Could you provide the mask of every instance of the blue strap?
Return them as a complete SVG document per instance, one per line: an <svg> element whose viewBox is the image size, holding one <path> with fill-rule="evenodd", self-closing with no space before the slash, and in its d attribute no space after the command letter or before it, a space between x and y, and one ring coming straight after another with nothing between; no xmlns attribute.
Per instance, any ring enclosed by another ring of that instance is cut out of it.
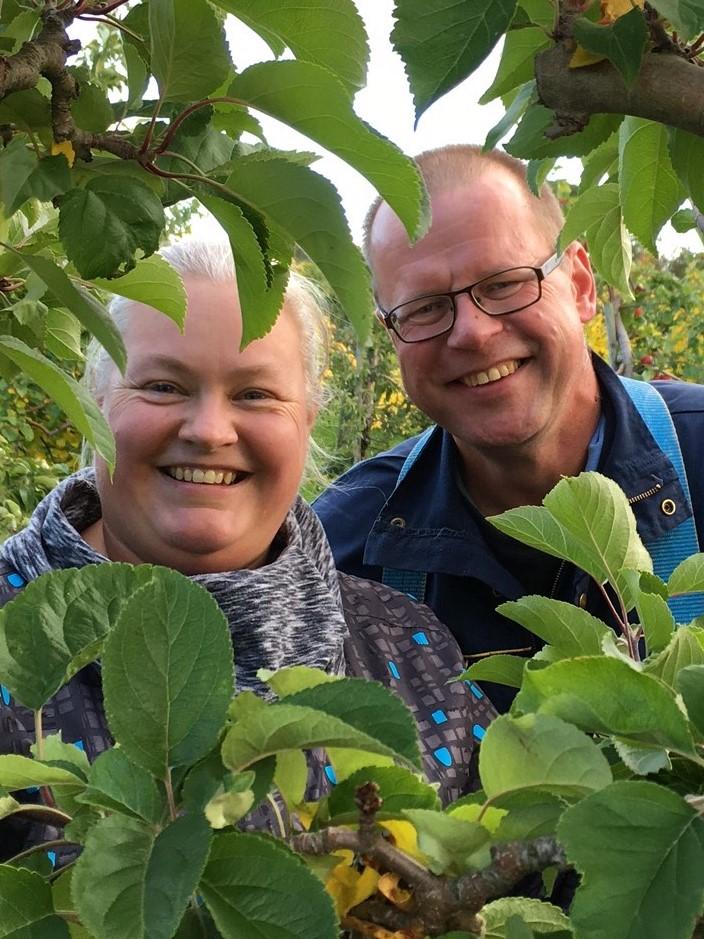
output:
<svg viewBox="0 0 704 939"><path fill-rule="evenodd" d="M418 601L423 602L425 598L427 576L427 572L388 568L382 568L382 583L405 594ZM434 427L428 427L420 436L405 460L400 470L394 491L395 492L417 459L432 434Z"/></svg>
<svg viewBox="0 0 704 939"><path fill-rule="evenodd" d="M691 506L691 498L684 463L675 428L667 405L656 389L646 382L620 376L624 387L661 451L665 454L674 466L687 501ZM663 536L645 545L652 558L655 573L666 581L679 563L700 550L693 514ZM698 593L671 598L668 603L677 623L687 623L704 612L704 594Z"/></svg>

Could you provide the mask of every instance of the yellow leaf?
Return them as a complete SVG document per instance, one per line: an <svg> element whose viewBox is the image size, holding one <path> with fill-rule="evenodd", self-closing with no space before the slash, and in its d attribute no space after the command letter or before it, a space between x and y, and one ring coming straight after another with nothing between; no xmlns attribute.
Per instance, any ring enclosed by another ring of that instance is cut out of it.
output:
<svg viewBox="0 0 704 939"><path fill-rule="evenodd" d="M418 849L417 833L415 828L410 822L399 820L393 820L389 821L380 821L379 826L387 830L392 835L393 843L400 851L418 860L422 863L426 863L427 857Z"/></svg>
<svg viewBox="0 0 704 939"><path fill-rule="evenodd" d="M578 68L588 66L599 62L605 60L605 56L589 52L582 47L578 45L569 62L569 68Z"/></svg>
<svg viewBox="0 0 704 939"><path fill-rule="evenodd" d="M400 887L400 875L393 873L386 873L380 877L377 887L378 891L390 902L399 909L406 910L410 908L413 904L413 894L411 890Z"/></svg>
<svg viewBox="0 0 704 939"><path fill-rule="evenodd" d="M331 871L325 886L335 903L338 915L342 917L351 909L368 898L375 893L379 877L379 873L371 868L365 868L362 873L349 866L344 860Z"/></svg>
<svg viewBox="0 0 704 939"><path fill-rule="evenodd" d="M612 23L632 10L634 6L643 9L644 5L644 0L601 0L602 23Z"/></svg>
<svg viewBox="0 0 704 939"><path fill-rule="evenodd" d="M74 166L75 156L75 152L70 141L63 141L59 143L53 141L51 148L51 155L63 154L65 156L70 167Z"/></svg>

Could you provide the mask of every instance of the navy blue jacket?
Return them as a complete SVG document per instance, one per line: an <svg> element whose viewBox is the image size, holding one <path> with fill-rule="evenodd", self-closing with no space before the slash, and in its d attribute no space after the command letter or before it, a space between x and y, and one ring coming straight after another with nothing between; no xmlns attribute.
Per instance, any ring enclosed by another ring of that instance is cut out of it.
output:
<svg viewBox="0 0 704 939"><path fill-rule="evenodd" d="M486 525L459 489L459 455L450 434L437 427L401 484L395 489L399 471L417 438L410 439L389 451L356 465L321 495L314 506L327 532L339 570L380 581L383 567L429 572L425 601L456 636L464 654L470 657L489 652L518 650L530 656L541 644L524 629L494 611L498 603L527 594L518 572L505 568L486 541ZM595 356L594 364L601 388L606 430L598 470L616 481L632 502L641 538L646 545L692 514L670 460L661 452L614 372ZM684 457L700 545L704 545L704 386L681 382L663 381L654 383L670 408ZM566 567L551 595L579 604L605 619L609 619L596 588L582 572ZM508 707L513 693L487 684L492 701L501 709ZM667 516L660 507L667 498L675 501L676 513Z"/></svg>

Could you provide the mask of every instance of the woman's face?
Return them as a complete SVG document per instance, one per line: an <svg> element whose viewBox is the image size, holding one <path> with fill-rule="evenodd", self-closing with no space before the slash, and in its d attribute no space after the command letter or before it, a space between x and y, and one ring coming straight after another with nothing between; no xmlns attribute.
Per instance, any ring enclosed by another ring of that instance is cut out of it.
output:
<svg viewBox="0 0 704 939"><path fill-rule="evenodd" d="M117 463L112 482L103 461L95 462L103 521L83 535L113 560L162 564L189 574L257 567L265 562L271 543L296 495L302 475L314 413L308 405L298 320L286 306L272 330L240 352L241 313L234 283L215 283L201 278L185 278L189 307L183 336L166 316L140 304L133 308L124 337L129 358L125 377L115 371L101 403L116 440Z"/></svg>

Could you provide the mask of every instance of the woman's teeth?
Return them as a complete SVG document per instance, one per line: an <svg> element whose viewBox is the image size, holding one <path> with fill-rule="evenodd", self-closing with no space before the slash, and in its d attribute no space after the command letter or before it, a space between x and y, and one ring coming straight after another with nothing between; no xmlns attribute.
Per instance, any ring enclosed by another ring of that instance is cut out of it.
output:
<svg viewBox="0 0 704 939"><path fill-rule="evenodd" d="M238 473L227 470L222 471L210 469L205 470L197 468L175 466L164 469L166 473L177 480L210 485L229 485L238 480Z"/></svg>

